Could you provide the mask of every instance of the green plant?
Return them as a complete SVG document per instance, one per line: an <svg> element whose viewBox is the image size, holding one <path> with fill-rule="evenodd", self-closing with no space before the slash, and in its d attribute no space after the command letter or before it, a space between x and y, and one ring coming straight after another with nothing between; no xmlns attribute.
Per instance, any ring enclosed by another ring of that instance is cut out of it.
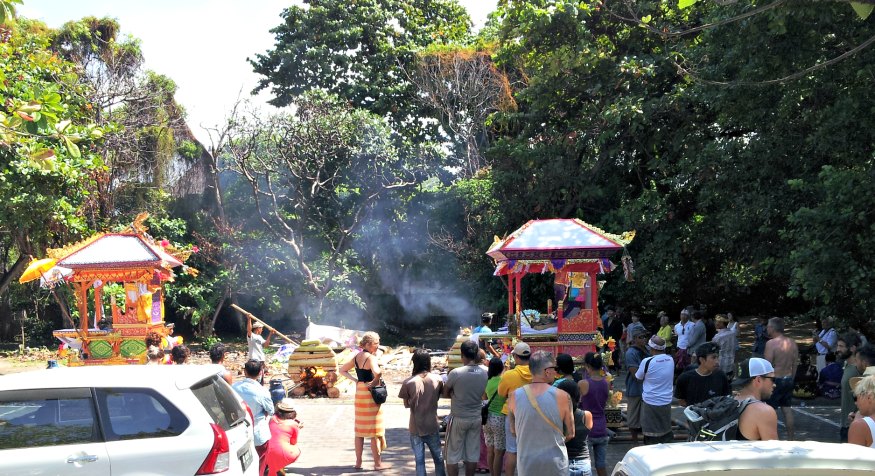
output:
<svg viewBox="0 0 875 476"><path fill-rule="evenodd" d="M213 345L223 342L221 339L214 335L209 335L207 336L201 336L196 338L196 342L198 342L205 350L209 350Z"/></svg>

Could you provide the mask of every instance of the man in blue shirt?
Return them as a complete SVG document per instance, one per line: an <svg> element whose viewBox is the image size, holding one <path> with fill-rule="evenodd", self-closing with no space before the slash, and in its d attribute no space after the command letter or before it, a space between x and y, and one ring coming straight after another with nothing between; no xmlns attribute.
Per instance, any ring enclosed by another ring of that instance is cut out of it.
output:
<svg viewBox="0 0 875 476"><path fill-rule="evenodd" d="M472 332L472 340L476 342L484 350L491 356L502 357L502 354L495 349L500 344L496 339L481 340L476 337L480 333L488 334L493 332L490 327L495 313L486 312L481 315L481 326L475 327Z"/></svg>
<svg viewBox="0 0 875 476"><path fill-rule="evenodd" d="M263 370L263 363L256 360L248 360L243 368L246 378L233 384L232 388L241 396L252 412L254 420L254 442L260 462L260 469L259 474L264 474L266 460L265 459L271 434L269 426L269 419L274 413L274 405L269 391L258 381Z"/></svg>

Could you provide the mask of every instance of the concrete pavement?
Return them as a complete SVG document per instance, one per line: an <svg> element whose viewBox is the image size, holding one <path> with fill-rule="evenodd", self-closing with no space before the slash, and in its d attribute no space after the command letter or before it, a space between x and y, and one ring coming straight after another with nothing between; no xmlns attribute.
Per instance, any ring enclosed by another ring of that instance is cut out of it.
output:
<svg viewBox="0 0 875 476"><path fill-rule="evenodd" d="M295 399L296 407L299 417L306 424L299 436L299 444L302 452L299 460L287 468L287 474L312 476L331 475L387 475L391 474L400 475L415 474L415 465L412 454L407 426L409 411L401 403L391 402L383 405L383 410L388 448L382 453L383 461L392 465L390 469L382 471L373 471L373 462L369 446L369 439L365 441L363 460L364 471L353 470L355 460L353 428L354 424L354 411L352 399ZM433 467L427 449L426 451L429 473L433 474ZM442 412L448 413L448 405Z"/></svg>

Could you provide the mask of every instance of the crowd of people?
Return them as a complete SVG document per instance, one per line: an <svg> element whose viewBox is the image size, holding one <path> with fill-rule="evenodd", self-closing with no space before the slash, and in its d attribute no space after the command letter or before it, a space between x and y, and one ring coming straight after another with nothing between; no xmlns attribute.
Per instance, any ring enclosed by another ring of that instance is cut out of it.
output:
<svg viewBox="0 0 875 476"><path fill-rule="evenodd" d="M671 416L671 406L711 405L732 400L736 412L733 440L778 440L779 413L790 441L796 437L792 406L797 374L807 355L817 356L829 373L843 402L840 440L872 447L875 422L875 348L863 345L859 332L838 333L829 319L815 332L812 346L803 349L785 333L785 320L777 317L758 319L751 356L737 363L738 323L731 314L718 314L709 320L701 310L685 308L674 326L663 312L653 333L634 315L628 324L622 323L613 311L606 313L603 330L608 338L613 331L622 345L611 370L605 366L600 353L587 353L579 370L570 355L533 352L525 342L518 342L511 352L511 366L489 355L474 342L462 343L463 366L451 371L443 383L430 371L428 354L419 350L414 356L414 375L405 382L399 395L411 410L411 438L418 474L427 474L423 440L428 443L436 474L457 474L462 463L467 475L485 471L491 474L567 474L574 475L607 474L605 455L612 433L607 427L605 411L610 390L609 371L625 372L626 422L634 443L655 444L675 441ZM452 399L444 453L440 453L439 435L433 426L424 431L414 417L431 421L437 417L437 401L440 395ZM481 445L487 447L485 470L478 462ZM431 382L424 402L423 378ZM486 443L480 442L481 424ZM482 419L477 415L481 407L485 412Z"/></svg>
<svg viewBox="0 0 875 476"><path fill-rule="evenodd" d="M736 402L737 422L732 438L740 440L778 440L779 411L789 440L796 438L791 403L806 356L814 355L820 371L820 385L829 384L832 394L841 400L838 440L875 448L875 348L853 329L840 333L829 318L813 333L813 344L803 349L785 333L785 320L777 317L757 320L751 357L736 364L738 322L730 314L713 316L713 333L702 311L684 308L674 326L663 312L652 332L636 317L627 324L620 323L618 339L623 345L609 369L599 352L587 353L577 369L572 355L533 351L526 342L518 342L504 359L490 345L471 340L462 343L460 349L463 365L442 376L433 370L430 353L420 348L412 352L412 375L402 383L398 396L410 411L408 427L417 476L427 474L426 447L436 475L459 475L460 464L467 476L480 472L495 475L530 474L607 475L606 450L613 433L608 427L605 410L611 390L610 371L625 372L626 423L633 443L654 444L674 441L671 406L715 405L721 399ZM264 361L262 324L248 325L249 358L244 367L245 378L234 383L229 372L219 373L250 407L255 421L254 438L262 474L279 474L301 455L296 442L302 427L290 398L275 403L263 383ZM365 442L368 438L375 471L391 467L380 457L387 447L381 402L375 399L375 389L383 385L379 359L380 337L376 332L366 332L359 342L360 352L339 369L342 375L355 382L355 467L362 470ZM446 432L443 446L437 406L440 398L450 399L450 414L445 418ZM149 342L149 364L162 363L165 342ZM620 320L611 309L604 316L603 332L610 338ZM183 365L190 354L183 345L170 347L171 362ZM218 344L209 350L212 363L223 364L224 346Z"/></svg>

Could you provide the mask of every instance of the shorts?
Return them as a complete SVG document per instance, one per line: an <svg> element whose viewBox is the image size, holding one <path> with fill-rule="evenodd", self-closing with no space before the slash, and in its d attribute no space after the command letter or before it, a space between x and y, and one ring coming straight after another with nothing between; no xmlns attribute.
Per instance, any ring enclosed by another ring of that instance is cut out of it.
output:
<svg viewBox="0 0 875 476"><path fill-rule="evenodd" d="M493 414L490 413L486 424L484 428L486 446L495 448L493 449L504 451L506 447L505 424L506 416Z"/></svg>
<svg viewBox="0 0 875 476"><path fill-rule="evenodd" d="M510 427L510 423L511 419L509 417L505 417L505 433L506 439L505 448L507 453L517 454L517 440L515 435L511 432Z"/></svg>
<svg viewBox="0 0 875 476"><path fill-rule="evenodd" d="M460 462L475 463L479 462L480 448L480 435L482 424L482 417L466 418L451 417L447 427L446 438L446 442L445 459L448 465L454 465Z"/></svg>
<svg viewBox="0 0 875 476"><path fill-rule="evenodd" d="M775 386L771 396L767 402L769 405L776 409L780 407L790 407L794 388L794 381L793 376L774 378Z"/></svg>
<svg viewBox="0 0 875 476"><path fill-rule="evenodd" d="M589 451L592 464L595 468L606 468L606 456L607 446L610 439L609 435L604 437L588 438L587 442L589 446Z"/></svg>
<svg viewBox="0 0 875 476"><path fill-rule="evenodd" d="M627 414L626 412L627 425L630 430L639 430L642 428L641 423L641 417L642 397L631 397L627 396Z"/></svg>

